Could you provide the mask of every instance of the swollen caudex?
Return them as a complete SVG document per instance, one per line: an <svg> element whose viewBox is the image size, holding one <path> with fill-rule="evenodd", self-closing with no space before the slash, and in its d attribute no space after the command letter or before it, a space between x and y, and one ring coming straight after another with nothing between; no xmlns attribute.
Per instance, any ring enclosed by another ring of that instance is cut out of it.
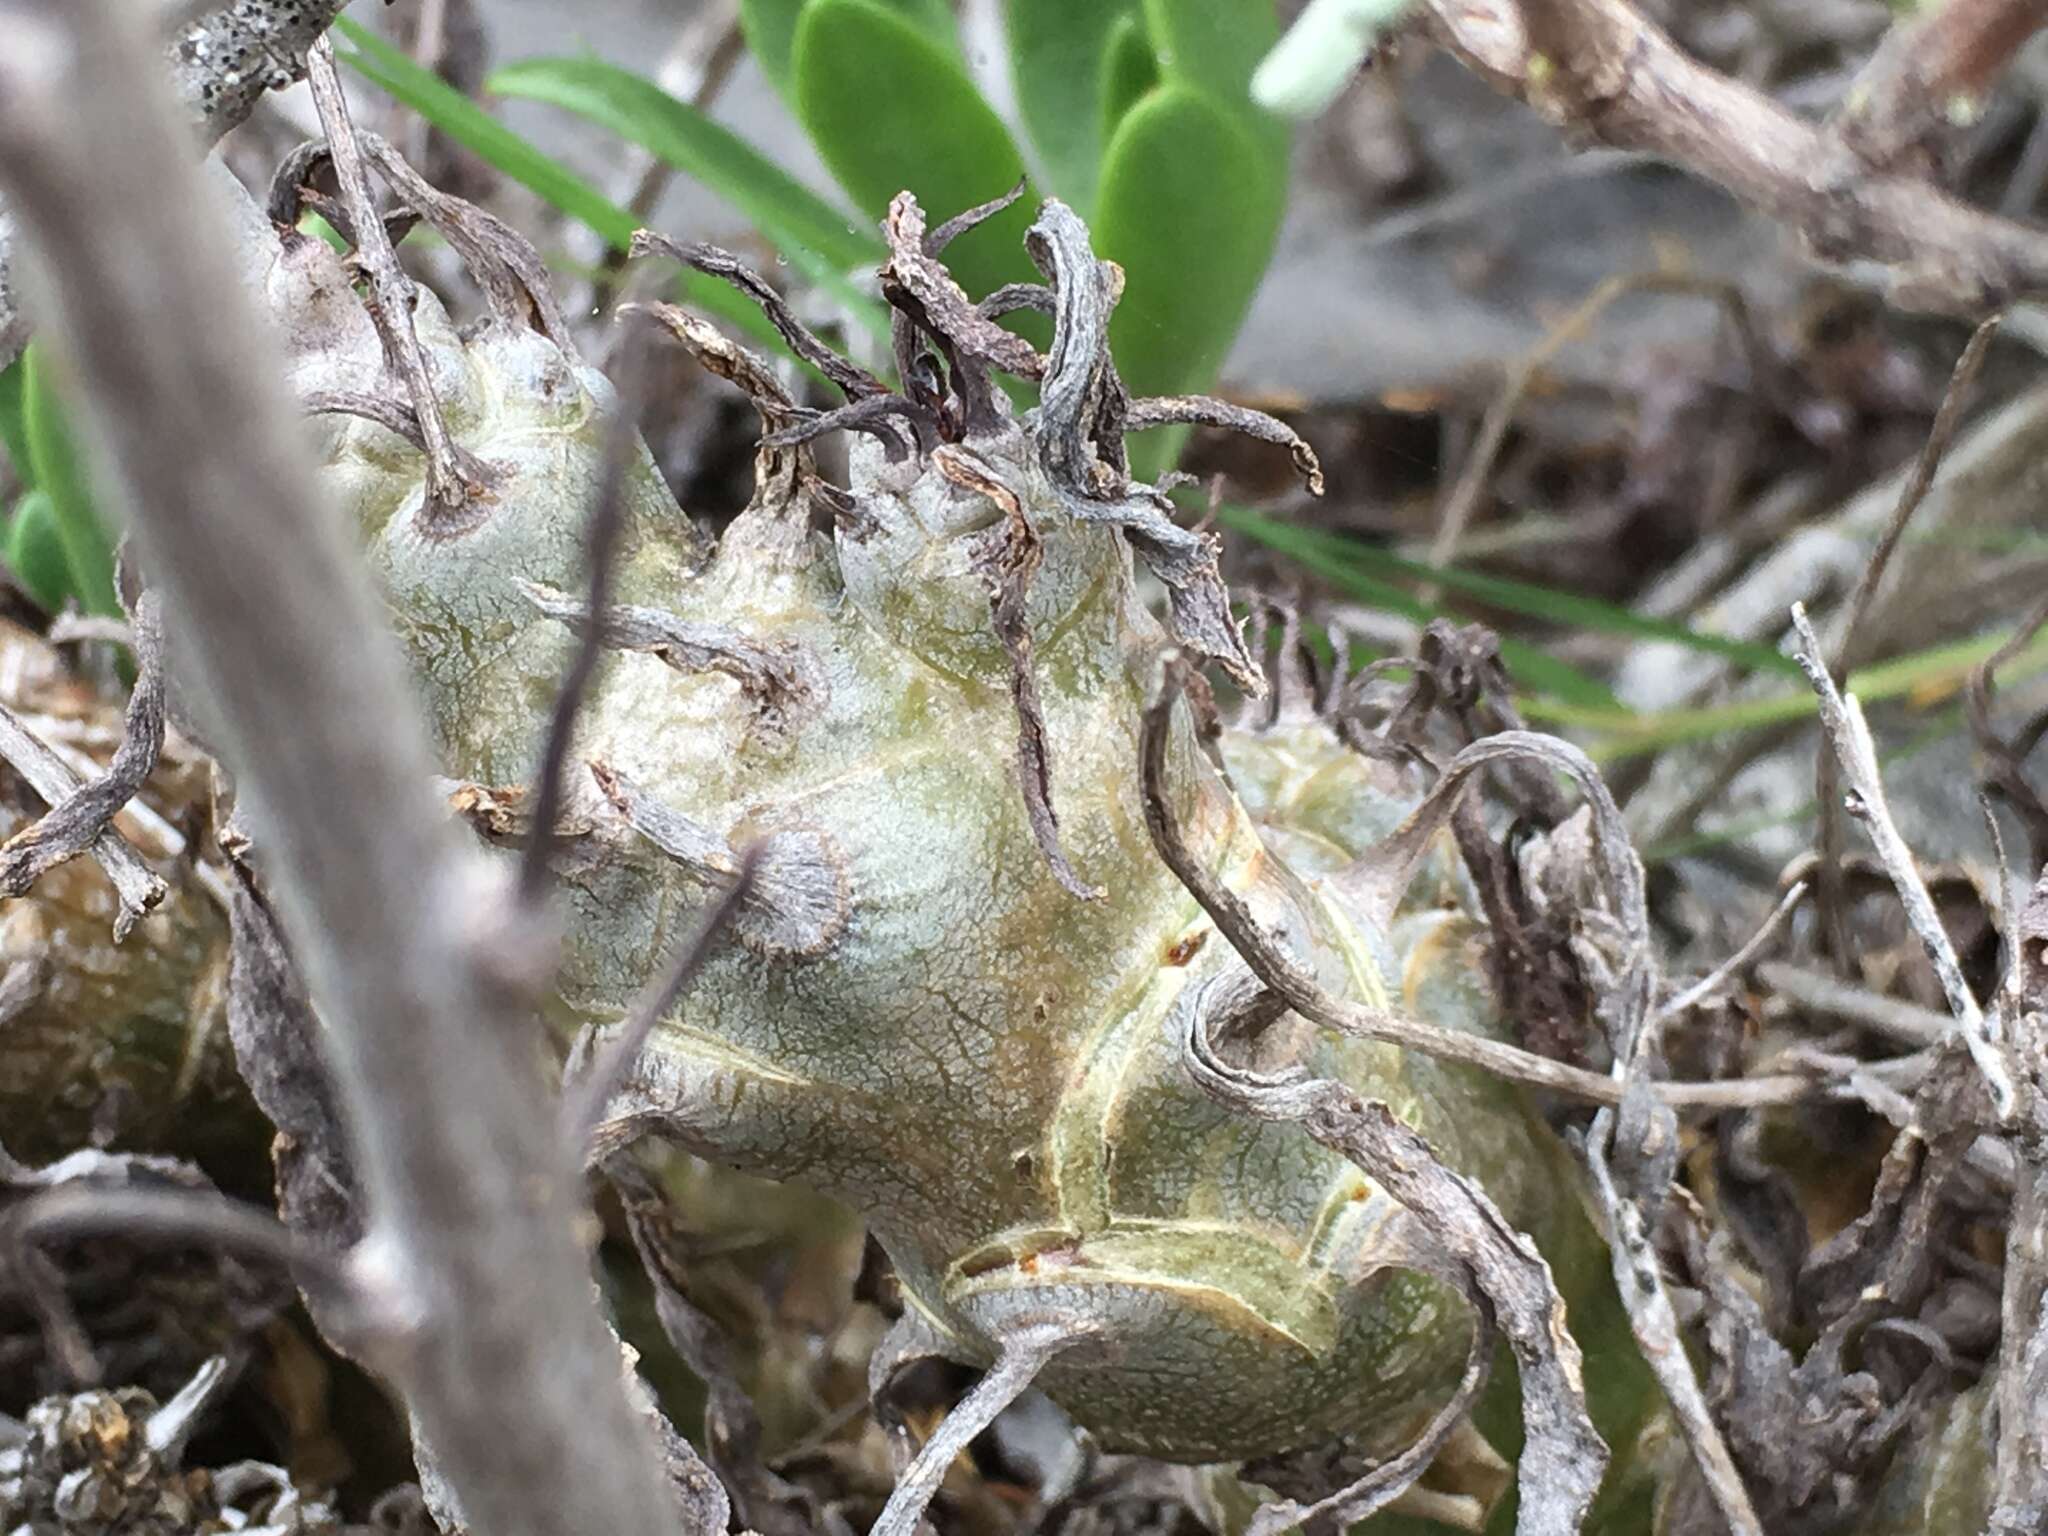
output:
<svg viewBox="0 0 2048 1536"><path fill-rule="evenodd" d="M1248 692L1262 687L1218 577L1214 537L1181 527L1163 491L1129 476L1122 435L1135 424L1211 420L1288 444L1313 478L1313 457L1277 422L1209 400L1131 401L1105 345L1121 280L1062 204L1044 205L1029 244L1046 282L980 307L954 285L908 196L891 207L882 294L896 309L899 391L828 352L722 252L649 243L744 285L846 402L825 413L795 403L763 364L687 312L657 304L643 314L752 397L765 426L754 500L709 554L643 455L629 470L626 532L601 663L577 734L558 865L569 925L559 993L571 1018L615 1022L757 844L760 873L732 932L634 1066L600 1136L609 1147L651 1130L731 1167L811 1185L859 1210L896 1264L913 1347L1001 1371L977 1412L1032 1378L1105 1445L1193 1463L1275 1456L1347 1437L1382 1455L1405 1445L1465 1372L1473 1322L1400 1205L1296 1126L1255 1122L1217 1103L1187 1075L1170 1025L1179 1002L1238 963L1148 840L1138 772L1142 716L1168 651L1208 658ZM402 422L329 417L329 479L363 530L454 778L498 806L531 773L563 661L585 624L580 546L611 396L548 330L546 302L495 312L465 339L423 293L417 318L452 434L478 472L470 517L430 507ZM1297 711L1208 740L1184 706L1173 720L1165 777L1179 824L1205 860L1332 993L1488 1029L1478 929L1447 877L1385 932L1346 899L1343 868L1416 797L1399 772L1350 753L1321 721ZM1311 1030L1288 1017L1237 1042L1248 1065L1303 1068L1384 1101L1540 1241L1577 1229L1562 1152L1499 1084L1397 1049ZM301 393L384 389L377 347L330 252L289 236L272 295L332 310L324 341L297 354ZM806 443L827 429L855 433L846 488L819 479ZM1052 316L1044 355L994 321L1018 306ZM1001 375L1030 380L1039 403L1014 410ZM1163 618L1141 599L1138 566L1164 589Z"/></svg>

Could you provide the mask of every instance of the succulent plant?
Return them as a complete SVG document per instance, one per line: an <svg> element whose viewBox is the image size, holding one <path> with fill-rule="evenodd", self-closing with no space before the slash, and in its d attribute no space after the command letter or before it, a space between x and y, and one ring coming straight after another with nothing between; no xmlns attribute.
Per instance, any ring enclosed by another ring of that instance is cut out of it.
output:
<svg viewBox="0 0 2048 1536"><path fill-rule="evenodd" d="M335 254L280 222L267 285L287 321L300 393L328 411L327 471L381 578L463 808L488 839L515 840L566 654L594 621L607 646L579 721L554 860L569 916L558 998L567 1023L616 1023L713 900L750 869L730 934L629 1072L598 1133L601 1152L653 1131L729 1167L816 1187L859 1210L896 1265L909 1314L899 1346L985 1367L1036 1339L1038 1384L1107 1446L1190 1463L1282 1457L1341 1439L1383 1456L1409 1443L1465 1375L1474 1322L1456 1290L1417 1266L1423 1244L1398 1201L1293 1126L1254 1123L1212 1100L1186 1073L1168 1021L1175 1004L1234 957L1148 838L1139 769L1143 720L1169 656L1204 658L1250 697L1266 688L1222 586L1214 536L1182 527L1165 489L1130 477L1124 434L1168 423L1213 421L1283 444L1319 490L1313 454L1278 421L1206 398L1130 399L1106 350L1122 272L1094 257L1080 219L1049 200L1027 242L1044 281L969 299L937 259L948 240L1003 207L989 204L931 230L906 194L884 224L900 390L835 356L729 256L648 236L637 243L738 283L847 403L826 412L799 405L763 364L687 310L655 304L641 314L747 393L764 421L753 501L709 551L640 453L626 468L613 600L594 616L579 592L584 522L603 467L610 389L568 349L544 294L497 245L467 240L492 312L465 336L421 293L416 328L476 490L463 508L435 503L401 410L373 405L383 358ZM1479 924L1451 859L1393 914L1349 886L1346 871L1421 798L1410 770L1358 754L1294 691L1259 725L1217 730L1178 707L1165 752L1168 799L1204 859L1333 991L1482 1032L1496 1028ZM1602 1269L1557 1140L1500 1083L1390 1046L1326 1037L1295 1020L1245 1046L1250 1066L1298 1065L1370 1090L1595 1289ZM834 429L854 432L846 489L821 480L807 445ZM1051 316L1045 354L997 322L1019 308ZM1032 381L1039 403L1017 415L995 374ZM475 217L414 199L446 231Z"/></svg>

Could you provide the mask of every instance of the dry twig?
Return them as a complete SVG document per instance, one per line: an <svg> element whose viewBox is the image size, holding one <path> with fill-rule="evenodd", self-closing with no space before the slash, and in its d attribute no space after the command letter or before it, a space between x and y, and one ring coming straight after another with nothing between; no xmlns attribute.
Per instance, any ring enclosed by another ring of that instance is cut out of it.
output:
<svg viewBox="0 0 2048 1536"><path fill-rule="evenodd" d="M388 363L402 380L414 410L426 458L428 505L436 517L458 518L483 486L465 466L445 424L413 321L416 287L399 265L390 237L371 197L365 161L339 79L331 44L322 36L308 52L309 81L327 141L358 259L367 281L367 309L377 329Z"/></svg>
<svg viewBox="0 0 2048 1536"><path fill-rule="evenodd" d="M104 778L89 785L14 713L0 706L0 755L53 809L71 802L105 782ZM163 899L168 887L108 819L86 842L117 892L121 906L115 922L115 939L123 939L137 921Z"/></svg>
<svg viewBox="0 0 2048 1536"><path fill-rule="evenodd" d="M531 909L545 892L565 788L566 766L580 709L608 640L605 621L625 519L626 481L639 449L637 416L647 385L651 362L650 322L636 316L627 322L619 353L619 389L606 429L596 492L585 523L585 571L589 594L585 612L597 617L581 627L578 644L555 698L532 797L533 821L519 867L517 890L520 901Z"/></svg>
<svg viewBox="0 0 2048 1536"><path fill-rule="evenodd" d="M2000 735L1991 713L1997 670L2018 655L2048 623L2048 598L2043 598L2023 620L2001 647L1972 672L1966 691L1967 710L1975 743L1988 762L1981 779L2021 818L2027 832L2033 862L2036 868L2048 866L2048 802L2027 776L2024 765L2048 728L2048 714L2038 714L2010 737Z"/></svg>
<svg viewBox="0 0 2048 1536"><path fill-rule="evenodd" d="M1938 141L1976 122L1990 93L2029 37L2048 21L2048 0L1948 0L1904 15L1854 79L1822 130L1846 168L1836 174L1901 170L1930 174L1938 171Z"/></svg>
<svg viewBox="0 0 2048 1536"><path fill-rule="evenodd" d="M0 891L20 896L45 872L92 848L109 836L114 817L137 795L157 764L165 732L165 690L163 642L158 599L146 593L136 605L131 633L137 659L137 676L127 707L122 740L105 772L52 804L48 813L0 846ZM123 904L114 924L117 943L129 932L140 913L132 904L119 876L114 877ZM154 893L149 905L164 894L164 883L152 874Z"/></svg>
<svg viewBox="0 0 2048 1536"><path fill-rule="evenodd" d="M1821 260L1871 260L1891 269L1893 300L1903 306L1977 317L2048 287L2048 232L1969 207L1928 182L1839 151L1844 141L1756 90L1693 60L1624 0L1423 0L1432 33L1480 76L1589 140L1620 149L1647 151L1704 178L1800 232ZM1965 23L2040 12L2030 0L1973 0L1958 10L1956 37L1973 39L1951 53L1973 61L1964 73L1973 82L1996 74L1994 57L2017 29ZM1917 113L1903 77L1893 114L1902 122Z"/></svg>
<svg viewBox="0 0 2048 1536"><path fill-rule="evenodd" d="M1892 513L1848 601L1831 669L1836 680L1843 682L1856 662L1860 627L1910 521L1926 497L1961 420L1964 407L2002 317L1995 314L1979 324L1958 358L1927 436ZM1816 796L1819 818L1818 860L1815 873L1822 928L1837 965L1846 964L1851 952L1847 930L1846 898L1841 871L1841 827L1838 813L1839 771L1835 755L1824 751L1816 757Z"/></svg>
<svg viewBox="0 0 2048 1536"><path fill-rule="evenodd" d="M1271 1007L1250 970L1234 968L1188 990L1175 1008L1171 1029L1185 1066L1199 1085L1221 1103L1259 1119L1297 1123L1320 1144L1345 1157L1398 1201L1436 1250L1437 1272L1462 1293L1477 1315L1482 1334L1498 1325L1519 1365L1525 1440L1520 1462L1517 1536L1575 1536L1607 1467L1608 1452L1591 1423L1585 1400L1580 1351L1564 1321L1564 1306L1547 1265L1528 1238L1512 1227L1480 1187L1445 1167L1425 1140L1380 1101L1366 1099L1345 1082L1309 1077L1297 1069L1271 1078L1232 1065L1215 1049L1216 1036L1248 1018L1271 1017ZM1336 1497L1347 1517L1367 1512L1398 1494L1401 1486L1376 1470ZM1307 1512L1294 1504L1263 1508L1252 1527L1259 1536L1275 1536ZM1403 1455L1390 1464L1420 1474L1422 1458ZM1424 1432L1423 1440L1448 1431L1440 1414ZM1469 1359L1459 1395L1477 1390Z"/></svg>
<svg viewBox="0 0 2048 1536"><path fill-rule="evenodd" d="M1884 792L1873 743L1856 697L1840 693L1821 656L1820 645L1801 605L1794 604L1791 618L1799 640L1794 652L1818 696L1823 727L1846 777L1852 812L1864 822L1879 857L1898 892L1910 926L1926 952L1943 987L1957 1031L1984 1077L2000 1116L2010 1115L2016 1103L2014 1083L1982 1012L1963 975L1960 961L1908 848L1892 820Z"/></svg>

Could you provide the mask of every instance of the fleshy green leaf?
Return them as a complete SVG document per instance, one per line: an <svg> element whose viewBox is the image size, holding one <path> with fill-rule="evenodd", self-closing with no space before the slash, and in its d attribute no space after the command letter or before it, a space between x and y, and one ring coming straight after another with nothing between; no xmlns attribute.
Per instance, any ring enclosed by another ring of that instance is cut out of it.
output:
<svg viewBox="0 0 2048 1536"><path fill-rule="evenodd" d="M1274 0L1144 0L1144 12L1152 45L1165 78L1189 83L1211 93L1224 106L1264 120L1284 138L1286 129L1254 107L1250 98L1250 79L1257 64L1280 38Z"/></svg>
<svg viewBox="0 0 2048 1536"><path fill-rule="evenodd" d="M1102 146L1106 135L1101 93L1109 57L1117 40L1135 33L1138 47L1149 58L1141 23L1128 0L1007 0L1006 25L1012 74L1020 114L1042 160L1054 192L1087 218L1092 212Z"/></svg>
<svg viewBox="0 0 2048 1536"><path fill-rule="evenodd" d="M497 169L534 192L552 206L589 227L616 249L624 252L641 221L556 160L542 152L439 77L358 24L343 16L335 22L336 33L354 46L337 50L341 60ZM754 342L784 357L788 351L755 306L724 284L691 272L678 278L684 301L731 322Z"/></svg>
<svg viewBox="0 0 2048 1536"><path fill-rule="evenodd" d="M784 257L813 282L826 289L877 334L887 335L888 323L882 308L849 281L849 272L878 263L885 253L880 241L862 233L851 215L820 199L744 141L653 82L595 58L536 58L508 65L493 74L486 87L496 94L545 102L573 112L642 147L728 201Z"/></svg>
<svg viewBox="0 0 2048 1536"><path fill-rule="evenodd" d="M794 35L806 0L740 0L739 13L741 31L749 50L772 85L785 100L792 100Z"/></svg>
<svg viewBox="0 0 2048 1536"><path fill-rule="evenodd" d="M48 499L67 567L67 589L87 612L111 615L121 612L115 598L113 546L92 495L87 468L70 429L65 408L55 391L41 347L32 345L24 355L26 373L23 389L23 429L34 484Z"/></svg>
<svg viewBox="0 0 2048 1536"><path fill-rule="evenodd" d="M878 221L897 192L912 191L934 223L1007 192L1023 176L1023 159L1005 127L969 79L956 55L877 0L809 0L798 25L794 50L794 93L798 116L831 171L859 207ZM944 260L969 294L977 297L1005 282L1035 279L1021 244L1037 201L1028 194L1018 204L948 246Z"/></svg>
<svg viewBox="0 0 2048 1536"><path fill-rule="evenodd" d="M1094 231L1097 252L1123 266L1128 279L1110 333L1119 372L1135 395L1198 392L1210 383L1247 309L1273 248L1284 194L1284 161L1278 161L1227 112L1201 91L1168 80L1128 111L1111 140L1104 161Z"/></svg>
<svg viewBox="0 0 2048 1536"><path fill-rule="evenodd" d="M1098 63L1097 99L1100 145L1109 143L1129 110L1159 83L1159 67L1139 15L1123 15L1113 27Z"/></svg>
<svg viewBox="0 0 2048 1536"><path fill-rule="evenodd" d="M740 0L740 23L743 37L773 87L794 106L793 63L795 36L807 0ZM957 48L957 32L948 0L877 0L881 4L901 14L939 42Z"/></svg>
<svg viewBox="0 0 2048 1536"><path fill-rule="evenodd" d="M45 491L34 490L19 498L6 532L5 557L8 568L20 586L40 606L51 613L60 610L71 591L70 569L51 496Z"/></svg>

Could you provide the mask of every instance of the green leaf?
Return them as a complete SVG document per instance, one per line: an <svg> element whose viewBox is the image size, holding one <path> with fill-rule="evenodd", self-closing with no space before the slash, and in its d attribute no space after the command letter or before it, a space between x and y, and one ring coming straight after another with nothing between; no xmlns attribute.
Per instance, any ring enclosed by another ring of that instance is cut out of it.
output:
<svg viewBox="0 0 2048 1536"><path fill-rule="evenodd" d="M793 61L796 31L807 0L740 0L740 24L743 37L776 91L794 106ZM957 49L957 32L950 7L945 0L877 0L902 15L938 41Z"/></svg>
<svg viewBox="0 0 2048 1536"><path fill-rule="evenodd" d="M1751 670L1801 677L1796 661L1770 646L1697 630L1678 622L1646 616L1615 604L1535 584L1405 558L1377 546L1322 530L1298 529L1246 509L1227 507L1218 510L1223 525L1272 544L1277 528L1295 535L1290 548L1322 575L1343 565L1382 575L1423 580L1465 594L1492 607L1548 621L1580 631L1621 634L1666 641L1739 662Z"/></svg>
<svg viewBox="0 0 2048 1536"><path fill-rule="evenodd" d="M67 590L86 612L111 615L121 612L115 597L113 546L92 494L87 467L72 435L64 404L56 393L42 347L33 344L23 356L27 366L23 390L23 428L34 483L48 498L67 567Z"/></svg>
<svg viewBox="0 0 2048 1536"><path fill-rule="evenodd" d="M1218 518L1228 526L1257 532L1264 542L1314 568L1326 581L1366 604L1423 623L1443 615L1445 610L1422 603L1407 591L1359 570L1356 566L1328 561L1319 541L1327 536L1273 520L1237 507L1220 508ZM1538 649L1508 637L1502 637L1502 654L1517 685L1549 696L1578 711L1608 718L1630 718L1607 688L1597 680Z"/></svg>
<svg viewBox="0 0 2048 1536"><path fill-rule="evenodd" d="M770 83L785 100L793 102L793 55L795 34L806 0L740 0L739 19L743 38Z"/></svg>
<svg viewBox="0 0 2048 1536"><path fill-rule="evenodd" d="M25 486L32 483L22 417L26 365L23 358L19 357L0 372L0 448L4 448L15 475Z"/></svg>
<svg viewBox="0 0 2048 1536"><path fill-rule="evenodd" d="M1144 11L1153 47L1165 78L1189 83L1211 93L1224 106L1264 120L1284 139L1285 127L1252 107L1249 82L1257 64L1280 38L1274 0L1144 0Z"/></svg>
<svg viewBox="0 0 2048 1536"><path fill-rule="evenodd" d="M1107 144L1131 108L1159 83L1159 65L1139 17L1127 14L1115 23L1099 61L1097 88L1097 110L1101 144Z"/></svg>
<svg viewBox="0 0 2048 1536"><path fill-rule="evenodd" d="M42 608L53 613L61 609L72 588L70 569L53 502L47 491L33 490L19 499L6 533L5 556L7 566L22 589Z"/></svg>
<svg viewBox="0 0 2048 1536"><path fill-rule="evenodd" d="M829 291L877 335L888 335L888 320L881 307L848 280L850 271L879 263L886 253L879 240L859 232L852 216L822 200L741 139L651 81L592 57L531 59L508 65L492 75L485 88L499 95L541 101L575 113L644 148L726 200L805 277Z"/></svg>
<svg viewBox="0 0 2048 1536"><path fill-rule="evenodd" d="M809 0L798 25L794 49L794 92L798 116L828 167L860 208L879 221L897 192L911 190L934 223L1009 191L1023 175L1023 161L1006 128L967 76L957 57L898 14L871 0ZM1029 193L1012 208L955 241L946 251L946 263L969 294L977 297L1006 282L1036 279L1021 245L1037 202Z"/></svg>
<svg viewBox="0 0 2048 1536"><path fill-rule="evenodd" d="M1138 48L1149 58L1141 23L1126 0L1008 0L1005 14L1012 75L1021 117L1043 161L1053 191L1087 217L1092 213L1102 145L1106 136L1102 91L1108 66L1121 40L1134 35Z"/></svg>
<svg viewBox="0 0 2048 1536"><path fill-rule="evenodd" d="M624 250L639 223L631 213L608 200L603 193L487 113L471 99L360 24L344 16L336 21L335 31L355 47L341 52L345 62L438 128L562 212L581 221L618 250Z"/></svg>
<svg viewBox="0 0 2048 1536"><path fill-rule="evenodd" d="M1206 94L1170 80L1147 95L1123 118L1106 152L1093 233L1098 254L1122 264L1128 281L1112 325L1112 345L1119 372L1136 396L1196 392L1209 385L1239 326L1274 246L1284 194L1284 165Z"/></svg>
<svg viewBox="0 0 2048 1536"><path fill-rule="evenodd" d="M356 46L337 51L341 60L506 175L524 185L555 208L589 227L616 250L625 251L641 221L567 168L497 120L462 93L359 24L343 16L334 23L337 34ZM787 349L757 308L726 284L689 272L678 278L683 300L731 322L754 342L786 357Z"/></svg>
<svg viewBox="0 0 2048 1536"><path fill-rule="evenodd" d="M1587 746L1592 757L1605 762L1803 719L1816 713L1816 702L1810 689L1797 689L1709 706L1641 714L1586 710L1569 701L1529 706L1531 717L1602 733ZM1950 695L1965 685L1972 670L2011 638L2012 630L2003 630L1893 658L1850 673L1846 688L1867 703L1910 695L1924 700ZM2001 679L2016 680L2048 669L2048 635L2042 635L2000 668Z"/></svg>

